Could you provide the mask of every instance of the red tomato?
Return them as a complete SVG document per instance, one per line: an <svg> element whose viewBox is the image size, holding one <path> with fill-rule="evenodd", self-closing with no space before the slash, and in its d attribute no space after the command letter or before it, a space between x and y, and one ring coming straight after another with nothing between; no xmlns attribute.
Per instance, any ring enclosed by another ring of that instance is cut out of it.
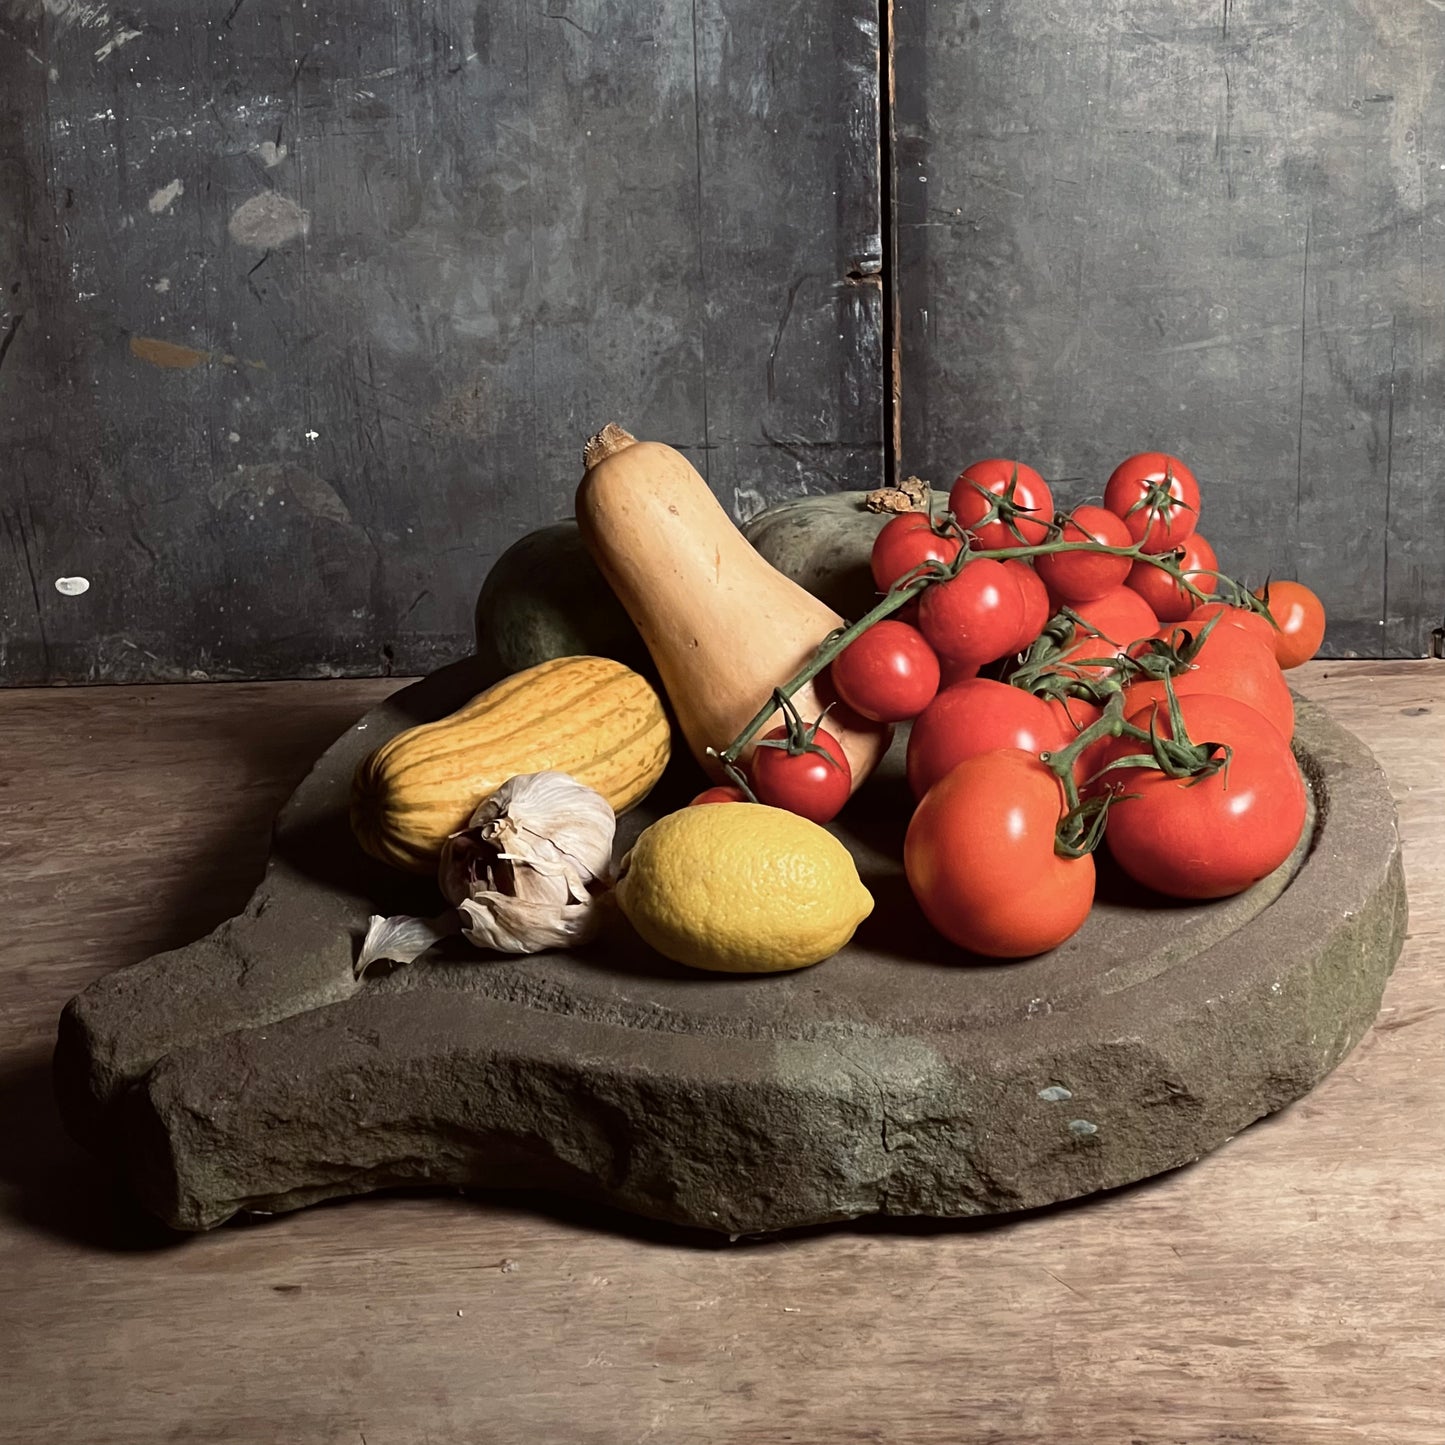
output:
<svg viewBox="0 0 1445 1445"><path fill-rule="evenodd" d="M753 789L760 802L791 811L820 824L830 821L847 801L851 791L851 768L840 742L825 730L818 729L813 741L828 753L827 757L811 751L791 753L784 747L758 746L753 753L750 770ZM788 728L779 726L764 734L763 741L788 738Z"/></svg>
<svg viewBox="0 0 1445 1445"><path fill-rule="evenodd" d="M918 625L919 610L920 604L919 599L916 595L891 615L891 620L899 621L916 629Z"/></svg>
<svg viewBox="0 0 1445 1445"><path fill-rule="evenodd" d="M979 664L956 663L946 658L940 658L940 692L961 682L972 680L978 676Z"/></svg>
<svg viewBox="0 0 1445 1445"><path fill-rule="evenodd" d="M1074 552L1041 555L1033 561L1038 574L1044 580L1052 597L1062 603L1077 604L1099 599L1124 583L1132 564L1128 558L1097 553ZM1103 507L1084 505L1076 508L1064 523L1060 540L1073 542L1092 541L1109 546L1130 547L1134 540L1122 519Z"/></svg>
<svg viewBox="0 0 1445 1445"><path fill-rule="evenodd" d="M737 803L749 801L742 789L732 785L716 785L705 790L692 799L688 806L708 805L726 803Z"/></svg>
<svg viewBox="0 0 1445 1445"><path fill-rule="evenodd" d="M1269 584L1254 594L1266 603L1279 629L1271 639L1280 668L1291 669L1312 658L1318 651L1325 634L1325 613L1319 598L1303 584L1291 581L1277 581Z"/></svg>
<svg viewBox="0 0 1445 1445"><path fill-rule="evenodd" d="M1105 836L1111 853L1124 871L1141 884L1170 896L1201 899L1225 897L1242 891L1283 864L1299 840L1306 818L1306 790L1288 744L1265 719L1241 702L1225 697L1198 695L1180 699L1180 709L1191 741L1227 744L1233 751L1226 768L1202 780L1170 778L1154 768L1121 768L1110 785L1121 794L1108 814ZM1117 739L1109 756L1118 757L1143 750L1137 740ZM1173 736L1167 711L1160 707L1155 725L1163 737ZM1147 730L1154 706L1134 714L1129 721Z"/></svg>
<svg viewBox="0 0 1445 1445"><path fill-rule="evenodd" d="M1173 680L1176 693L1203 693L1230 696L1249 705L1273 723L1287 742L1293 736L1294 710L1292 696L1271 649L1245 629L1221 625L1212 629L1199 651L1190 670ZM1126 691L1126 699L1138 699L1137 706L1165 697L1162 681L1133 683ZM1177 624L1160 630L1159 636L1176 643L1186 629Z"/></svg>
<svg viewBox="0 0 1445 1445"><path fill-rule="evenodd" d="M1183 620L1188 629L1197 633L1213 616L1219 618L1215 628L1230 626L1241 628L1274 649L1275 628L1262 614L1219 602L1211 602L1200 605Z"/></svg>
<svg viewBox="0 0 1445 1445"><path fill-rule="evenodd" d="M1123 519L1134 541L1142 542L1147 552L1166 552L1182 544L1197 526L1200 502L1199 487L1190 469L1178 458L1159 452L1144 452L1128 458L1114 470L1106 485L1103 506Z"/></svg>
<svg viewBox="0 0 1445 1445"><path fill-rule="evenodd" d="M927 513L905 513L894 517L878 533L871 552L870 565L875 585L880 592L887 592L892 585L929 560L951 563L961 549L961 543L955 538L941 536L933 531Z"/></svg>
<svg viewBox="0 0 1445 1445"><path fill-rule="evenodd" d="M919 618L920 631L940 657L959 663L981 665L1008 653L1022 630L1025 606L1017 581L1001 561L980 558L967 563L956 578L929 587L922 595Z"/></svg>
<svg viewBox="0 0 1445 1445"><path fill-rule="evenodd" d="M1018 749L1035 754L1062 746L1065 739L1057 719L1044 700L1016 687L988 679L977 678L945 688L914 721L907 748L907 776L915 798L921 799L942 777L966 759L1002 748Z"/></svg>
<svg viewBox="0 0 1445 1445"><path fill-rule="evenodd" d="M1099 720L1102 714L1100 707L1083 699L1071 697L1055 697L1047 700L1047 705L1055 717L1063 741L1055 746L1061 747L1070 743L1086 728ZM1081 788L1104 766L1105 758L1113 739L1102 737L1085 748L1075 763L1074 778Z"/></svg>
<svg viewBox="0 0 1445 1445"><path fill-rule="evenodd" d="M1085 675L1101 675L1109 670L1106 665L1081 666L1077 659L1110 657L1127 651L1132 643L1158 633L1158 619L1143 599L1130 588L1122 586L1102 598L1075 606L1073 610L1083 619L1088 629L1065 654L1065 659L1075 671Z"/></svg>
<svg viewBox="0 0 1445 1445"><path fill-rule="evenodd" d="M833 686L842 701L862 717L878 722L897 722L916 717L936 695L941 677L938 657L917 629L889 618L874 624L835 658L829 667Z"/></svg>
<svg viewBox="0 0 1445 1445"><path fill-rule="evenodd" d="M1189 617L1198 604L1196 599L1182 587L1166 572L1147 561L1139 560L1134 563L1127 579L1128 585L1142 596L1161 621L1182 621ZM1218 579L1212 574L1218 566L1214 548L1196 531L1181 546L1180 566L1188 580L1203 593L1212 594L1217 589Z"/></svg>
<svg viewBox="0 0 1445 1445"><path fill-rule="evenodd" d="M946 939L976 953L997 958L1025 958L1058 946L1076 932L1087 916L1093 900L1095 875L1092 857L1064 858L1054 852L1055 831L1065 803L1058 779L1035 757L1023 751L1001 750L975 756L955 768L927 794L914 813L905 838L904 861L909 884L926 918Z"/></svg>
<svg viewBox="0 0 1445 1445"><path fill-rule="evenodd" d="M987 459L971 464L961 473L950 494L949 506L960 526L974 534L978 548L986 550L1019 546L1021 536L1025 543L1036 544L1045 540L1053 514L1051 488L1033 468L1009 459ZM1013 501L1029 515L1015 517L1011 526L1005 519L997 519L975 530L975 526L985 515L995 499L1004 495L1016 476Z"/></svg>
<svg viewBox="0 0 1445 1445"><path fill-rule="evenodd" d="M1004 565L1013 577L1019 589L1023 609L1019 632L1008 653L1024 652L1038 638L1053 612L1046 586L1033 567L1022 558L1005 560Z"/></svg>

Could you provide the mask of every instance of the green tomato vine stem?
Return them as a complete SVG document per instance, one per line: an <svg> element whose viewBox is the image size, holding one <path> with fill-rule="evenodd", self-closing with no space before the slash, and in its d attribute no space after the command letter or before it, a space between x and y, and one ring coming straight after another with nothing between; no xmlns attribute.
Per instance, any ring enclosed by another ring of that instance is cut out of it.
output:
<svg viewBox="0 0 1445 1445"><path fill-rule="evenodd" d="M1146 562L1166 572L1200 602L1212 600L1185 577L1174 553L1148 554L1140 542L1124 548L1090 540L1025 543L1005 548L975 549L970 544L970 533L961 529L950 512L929 519L934 532L960 541L960 553L950 562L928 561L895 583L876 605L859 620L829 634L794 675L778 686L745 727L721 752L708 751L717 758L729 779L751 793L739 761L765 725L806 685L819 676L843 651L877 623L892 615L931 586L956 578L967 564L980 560L1005 561L1074 552L1125 557ZM1071 638L1079 618L1065 612L1069 636L1053 630L1060 618L1052 619L1041 638L1050 638L1047 649L1036 658L1037 645L1025 659L1023 670L1043 670ZM1004 515L1010 499L1000 497L969 531L980 529ZM1080 681L1081 690L1095 694L1118 693L1119 682L1112 678L1097 688ZM1114 658L1087 660L1093 665L1132 668L1133 664ZM1218 573L1212 574L1244 596L1244 588ZM1079 738L1069 748L1081 750ZM1095 732L1091 741L1107 734ZM1076 792L1070 805L1078 803Z"/></svg>

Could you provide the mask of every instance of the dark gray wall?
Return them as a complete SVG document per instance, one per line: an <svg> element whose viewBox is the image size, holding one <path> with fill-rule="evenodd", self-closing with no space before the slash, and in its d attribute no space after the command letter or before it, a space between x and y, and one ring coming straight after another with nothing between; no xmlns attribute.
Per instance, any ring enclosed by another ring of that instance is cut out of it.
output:
<svg viewBox="0 0 1445 1445"><path fill-rule="evenodd" d="M521 533L567 512L581 438L609 417L688 448L720 496L740 516L785 493L874 484L884 467L884 285L899 304L904 467L945 482L971 456L1015 452L1053 476L1065 501L1097 492L1114 461L1143 446L1180 451L1206 483L1205 530L1236 574L1300 575L1326 597L1334 653L1419 655L1445 608L1445 486L1441 486L1445 195L1445 22L1433 0L1089 0L897 5L896 263L880 282L879 56L876 0L773 4L765 0L504 0L500 3L238 0L215 3L0 0L0 682L154 679L420 671L467 649L470 599L493 557ZM83 597L55 590L66 575L91 581Z"/></svg>
<svg viewBox="0 0 1445 1445"><path fill-rule="evenodd" d="M684 447L728 506L745 514L786 493L875 484L881 473L882 407L877 9L875 0L776 4L769 0L451 0L101 4L101 0L0 0L0 680L12 683L421 671L469 650L471 601L491 560L518 535L568 512L583 439L609 418ZM90 580L84 596L64 597L54 582L70 575Z"/></svg>
<svg viewBox="0 0 1445 1445"><path fill-rule="evenodd" d="M898 0L898 205L903 354L904 466L943 481L976 455L1020 455L1057 480L1068 501L1099 493L1113 463L1142 448L1176 451L1192 464L1206 489L1201 529L1217 544L1226 572L1300 577L1321 593L1331 616L1328 651L1346 655L1420 655L1445 612L1445 122L1445 6L1434 0L1087 0L981 0L929 5Z"/></svg>

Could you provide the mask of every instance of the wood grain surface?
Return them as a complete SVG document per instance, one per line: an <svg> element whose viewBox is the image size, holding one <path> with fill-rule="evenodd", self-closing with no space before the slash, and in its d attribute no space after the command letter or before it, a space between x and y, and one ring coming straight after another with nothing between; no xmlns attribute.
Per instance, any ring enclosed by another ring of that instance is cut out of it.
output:
<svg viewBox="0 0 1445 1445"><path fill-rule="evenodd" d="M1315 663L1294 678L1376 749L1399 800L1412 905L1411 933L1375 1030L1315 1093L1191 1168L1111 1196L994 1225L866 1223L766 1240L712 1241L546 1199L423 1194L356 1201L186 1239L171 1239L139 1217L60 1131L48 1090L47 1055L59 1007L90 979L218 922L241 903L262 865L267 820L318 750L393 682L348 682L8 693L0 696L0 901L7 934L0 967L0 1438L12 1445L235 1443L242 1445L457 1445L568 1442L584 1445L848 1445L865 1442L1010 1445L1436 1445L1445 1438L1445 812L1445 665Z"/></svg>
<svg viewBox="0 0 1445 1445"><path fill-rule="evenodd" d="M782 495L878 484L883 440L878 0L741 0L345 0L308 6L289 0L0 1L0 660L0 683L373 675L429 669L469 648L471 603L491 561L527 530L570 514L584 439L610 419L685 449L728 507L743 515ZM91 581L82 597L55 590L62 575Z"/></svg>

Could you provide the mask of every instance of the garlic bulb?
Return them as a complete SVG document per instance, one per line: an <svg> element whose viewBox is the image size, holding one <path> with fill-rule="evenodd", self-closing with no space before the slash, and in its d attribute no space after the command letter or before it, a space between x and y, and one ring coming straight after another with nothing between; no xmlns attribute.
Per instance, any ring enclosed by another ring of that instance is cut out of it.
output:
<svg viewBox="0 0 1445 1445"><path fill-rule="evenodd" d="M357 965L358 975L376 958L409 963L440 939L457 931L478 947L513 953L531 953L580 944L595 936L602 920L597 900L609 885L611 855L617 819L603 796L564 773L543 772L512 777L476 809L467 827L449 838L440 857L438 880L443 895L456 911L436 919L373 917Z"/></svg>
<svg viewBox="0 0 1445 1445"><path fill-rule="evenodd" d="M544 772L513 777L477 808L467 828L449 838L440 859L439 881L443 894L462 916L462 933L477 946L509 952L528 953L575 945L595 935L600 922L595 896L607 886L616 821L612 808L601 795L563 773Z"/></svg>

